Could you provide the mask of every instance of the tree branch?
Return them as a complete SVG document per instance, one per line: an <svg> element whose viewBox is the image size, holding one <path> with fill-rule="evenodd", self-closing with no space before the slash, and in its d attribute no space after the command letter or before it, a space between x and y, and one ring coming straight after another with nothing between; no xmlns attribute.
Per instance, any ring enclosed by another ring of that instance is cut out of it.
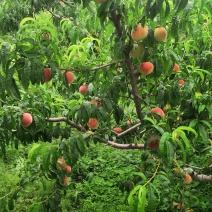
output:
<svg viewBox="0 0 212 212"><path fill-rule="evenodd" d="M83 69L85 70L81 69L77 69L71 68L72 69L66 68L61 68L59 67L56 69L68 71L81 72L93 71L97 71L97 70L110 66L112 66L118 63L116 62L111 62L113 63L106 64L96 67L89 69Z"/></svg>
<svg viewBox="0 0 212 212"><path fill-rule="evenodd" d="M133 99L135 104L137 114L140 121L142 124L143 115L142 117L141 108L141 101L139 97L138 89L137 84L137 80L133 64L131 59L129 55L130 53L131 48L131 44L130 43L125 47L124 52L124 56L128 71L130 77L130 81L132 88ZM110 15L111 15L110 19L113 23L115 27L119 38L122 39L123 32L122 31L122 27L120 23L121 15L116 13L116 11L114 10L112 10Z"/></svg>
<svg viewBox="0 0 212 212"><path fill-rule="evenodd" d="M107 145L111 146L118 149L144 149L144 144L122 144L116 143L112 141L107 141Z"/></svg>

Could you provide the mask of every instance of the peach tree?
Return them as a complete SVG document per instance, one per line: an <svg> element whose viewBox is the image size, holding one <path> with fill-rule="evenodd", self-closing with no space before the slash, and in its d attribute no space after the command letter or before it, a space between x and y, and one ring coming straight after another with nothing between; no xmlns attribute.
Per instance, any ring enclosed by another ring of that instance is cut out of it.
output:
<svg viewBox="0 0 212 212"><path fill-rule="evenodd" d="M212 118L211 67L212 63L211 28L212 5L210 1L164 0L136 0L124 1L108 0L104 1L54 0L4 1L1 6L0 76L1 115L0 122L1 128L0 149L3 159L7 157L7 146L13 145L18 149L19 143L32 146L28 153L28 161L41 169L45 177L50 180L55 180L55 186L58 190L52 198L59 200L69 187L71 169L84 154L90 143L99 143L121 149L136 149L141 151L142 170L135 173L139 180L125 183L124 179L120 189L128 192L128 204L133 205L136 211L156 211L164 195L169 195L172 185L178 182L178 196L173 208L182 210L191 208L187 191L192 181L212 182L211 170L212 166L211 147ZM43 203L35 205L38 209Z"/></svg>

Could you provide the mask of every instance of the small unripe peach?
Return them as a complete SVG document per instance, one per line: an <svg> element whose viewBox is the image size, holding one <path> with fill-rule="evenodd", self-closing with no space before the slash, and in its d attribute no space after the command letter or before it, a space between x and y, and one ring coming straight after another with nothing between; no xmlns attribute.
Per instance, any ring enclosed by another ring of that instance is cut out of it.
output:
<svg viewBox="0 0 212 212"><path fill-rule="evenodd" d="M57 162L60 167L62 168L66 168L67 166L67 165L64 159L61 157L62 158L58 158Z"/></svg>
<svg viewBox="0 0 212 212"><path fill-rule="evenodd" d="M132 39L136 41L139 41L147 37L148 33L148 28L146 27L142 27L141 24L138 24L136 30L132 30L131 33Z"/></svg>
<svg viewBox="0 0 212 212"><path fill-rule="evenodd" d="M159 42L163 42L167 37L167 32L165 28L163 27L159 27L157 28L156 28L154 32L154 36L155 40Z"/></svg>
<svg viewBox="0 0 212 212"><path fill-rule="evenodd" d="M45 82L49 82L51 79L51 70L48 68L44 68L44 80Z"/></svg>
<svg viewBox="0 0 212 212"><path fill-rule="evenodd" d="M68 179L69 180L67 176L65 176L63 180L63 184L65 187L68 183Z"/></svg>
<svg viewBox="0 0 212 212"><path fill-rule="evenodd" d="M188 184L190 184L192 180L191 176L187 173L186 172L184 179L184 181Z"/></svg>
<svg viewBox="0 0 212 212"><path fill-rule="evenodd" d="M160 119L160 118L164 118L165 116L165 115L162 109L161 109L157 107L158 108L153 108L151 111L151 112L155 118Z"/></svg>
<svg viewBox="0 0 212 212"><path fill-rule="evenodd" d="M144 75L148 75L152 73L154 68L154 65L150 62L144 62L142 63L141 63L139 67L140 71L140 73Z"/></svg>
<svg viewBox="0 0 212 212"><path fill-rule="evenodd" d="M64 167L66 168L66 173L70 173L71 171L71 167L69 166Z"/></svg>
<svg viewBox="0 0 212 212"><path fill-rule="evenodd" d="M173 72L179 72L180 70L180 69L179 65L175 63L173 68Z"/></svg>
<svg viewBox="0 0 212 212"><path fill-rule="evenodd" d="M178 176L181 172L182 173L181 169L175 169L174 171L174 175Z"/></svg>
<svg viewBox="0 0 212 212"><path fill-rule="evenodd" d="M138 43L136 47L135 45L135 48L130 51L130 53L133 57L138 58L136 57L141 57L144 53L145 49L143 45L139 44Z"/></svg>
<svg viewBox="0 0 212 212"><path fill-rule="evenodd" d="M69 84L73 83L73 82L75 78L73 73L69 71L68 70L65 74L68 85Z"/></svg>
<svg viewBox="0 0 212 212"><path fill-rule="evenodd" d="M183 86L184 84L184 80L179 80L178 82L179 86Z"/></svg>
<svg viewBox="0 0 212 212"><path fill-rule="evenodd" d="M171 110L171 106L168 102L163 108L163 111L166 112L170 111Z"/></svg>
<svg viewBox="0 0 212 212"><path fill-rule="evenodd" d="M22 116L22 120L21 124L23 127L27 127L28 126L32 123L33 119L31 115L32 114L27 113L23 113Z"/></svg>
<svg viewBox="0 0 212 212"><path fill-rule="evenodd" d="M81 85L79 89L79 91L83 96L85 94L88 88L88 86L86 85Z"/></svg>
<svg viewBox="0 0 212 212"><path fill-rule="evenodd" d="M113 128L114 131L118 133L121 133L122 131L122 129L118 127Z"/></svg>
<svg viewBox="0 0 212 212"><path fill-rule="evenodd" d="M90 118L87 124L88 127L92 129L97 129L99 125L99 123L97 119L95 118Z"/></svg>

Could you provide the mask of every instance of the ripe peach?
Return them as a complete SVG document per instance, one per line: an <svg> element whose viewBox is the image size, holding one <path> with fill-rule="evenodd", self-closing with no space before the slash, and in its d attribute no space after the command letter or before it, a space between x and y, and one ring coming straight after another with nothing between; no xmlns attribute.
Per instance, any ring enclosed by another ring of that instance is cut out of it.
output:
<svg viewBox="0 0 212 212"><path fill-rule="evenodd" d="M95 118L90 118L87 124L88 127L92 129L97 129L99 125L99 123L97 119Z"/></svg>
<svg viewBox="0 0 212 212"><path fill-rule="evenodd" d="M98 4L102 4L106 2L108 0L94 0L94 2Z"/></svg>
<svg viewBox="0 0 212 212"><path fill-rule="evenodd" d="M179 86L183 86L184 84L184 80L179 80L178 82Z"/></svg>
<svg viewBox="0 0 212 212"><path fill-rule="evenodd" d="M44 68L44 80L45 82L49 82L51 79L51 70L48 68Z"/></svg>
<svg viewBox="0 0 212 212"><path fill-rule="evenodd" d="M178 209L179 209L183 208L184 204L185 203L178 203L177 208Z"/></svg>
<svg viewBox="0 0 212 212"><path fill-rule="evenodd" d="M184 181L188 184L190 184L192 180L191 176L187 173L186 172L184 179Z"/></svg>
<svg viewBox="0 0 212 212"><path fill-rule="evenodd" d="M69 180L67 176L65 176L63 180L63 184L65 187L68 183L68 179Z"/></svg>
<svg viewBox="0 0 212 212"><path fill-rule="evenodd" d="M60 167L62 168L66 168L67 166L67 165L64 159L61 157L62 158L58 158L57 162Z"/></svg>
<svg viewBox="0 0 212 212"><path fill-rule="evenodd" d="M179 65L175 63L173 68L173 72L179 72L180 70L180 69Z"/></svg>
<svg viewBox="0 0 212 212"><path fill-rule="evenodd" d="M68 70L65 74L66 78L68 84L71 84L74 80L75 78L73 73L69 71Z"/></svg>
<svg viewBox="0 0 212 212"><path fill-rule="evenodd" d="M46 34L43 34L43 37L47 39L50 39L50 35L48 33L44 33Z"/></svg>
<svg viewBox="0 0 212 212"><path fill-rule="evenodd" d="M157 107L158 108L153 108L151 111L151 112L156 119L164 118L165 116L165 115L162 109L161 109Z"/></svg>
<svg viewBox="0 0 212 212"><path fill-rule="evenodd" d="M175 169L174 171L174 175L178 176L182 171L180 170L182 169Z"/></svg>
<svg viewBox="0 0 212 212"><path fill-rule="evenodd" d="M167 32L165 28L163 27L157 27L154 32L154 36L155 40L159 42L163 42L167 37Z"/></svg>
<svg viewBox="0 0 212 212"><path fill-rule="evenodd" d="M23 127L27 127L28 126L32 123L33 119L31 115L32 114L27 113L23 113L22 116L22 120L21 124Z"/></svg>
<svg viewBox="0 0 212 212"><path fill-rule="evenodd" d="M95 99L91 99L90 104L94 104L97 105L97 101Z"/></svg>
<svg viewBox="0 0 212 212"><path fill-rule="evenodd" d="M71 171L71 167L69 166L64 167L66 168L66 173L70 173Z"/></svg>
<svg viewBox="0 0 212 212"><path fill-rule="evenodd" d="M139 67L140 71L140 73L144 75L148 75L152 73L154 68L154 65L150 62L144 62L142 63L141 63Z"/></svg>
<svg viewBox="0 0 212 212"><path fill-rule="evenodd" d="M157 149L159 146L159 140L152 140L148 145L147 147L150 149Z"/></svg>
<svg viewBox="0 0 212 212"><path fill-rule="evenodd" d="M136 30L132 30L131 33L132 39L136 41L139 41L147 37L148 33L148 28L146 27L142 27L141 24L138 24Z"/></svg>
<svg viewBox="0 0 212 212"><path fill-rule="evenodd" d="M145 50L144 46L140 44L136 44L138 45L134 47L136 48L133 48L130 52L130 54L134 57L141 57L141 55L143 55Z"/></svg>
<svg viewBox="0 0 212 212"><path fill-rule="evenodd" d="M83 96L85 94L88 88L88 86L86 85L81 85L79 89L79 91Z"/></svg>
<svg viewBox="0 0 212 212"><path fill-rule="evenodd" d="M117 127L113 128L114 131L118 133L121 133L122 131L123 130L119 127Z"/></svg>
<svg viewBox="0 0 212 212"><path fill-rule="evenodd" d="M133 123L132 119L128 119L130 120L127 120L127 125L129 125L133 124Z"/></svg>

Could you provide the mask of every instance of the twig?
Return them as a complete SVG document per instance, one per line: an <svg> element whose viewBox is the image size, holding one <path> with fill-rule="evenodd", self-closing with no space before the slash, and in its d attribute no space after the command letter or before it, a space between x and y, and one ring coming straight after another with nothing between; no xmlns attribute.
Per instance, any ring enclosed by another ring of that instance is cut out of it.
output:
<svg viewBox="0 0 212 212"><path fill-rule="evenodd" d="M118 63L116 62L112 62L112 63L101 65L100 66L89 69L86 69L82 70L84 69L80 69L70 68L72 69L68 68L61 68L59 67L56 69L68 71L81 72L93 71L97 71L97 70L110 66L112 66Z"/></svg>
<svg viewBox="0 0 212 212"><path fill-rule="evenodd" d="M130 132L141 125L141 123L139 123L135 125L122 132L117 134L117 137L120 137L128 133L129 132Z"/></svg>

